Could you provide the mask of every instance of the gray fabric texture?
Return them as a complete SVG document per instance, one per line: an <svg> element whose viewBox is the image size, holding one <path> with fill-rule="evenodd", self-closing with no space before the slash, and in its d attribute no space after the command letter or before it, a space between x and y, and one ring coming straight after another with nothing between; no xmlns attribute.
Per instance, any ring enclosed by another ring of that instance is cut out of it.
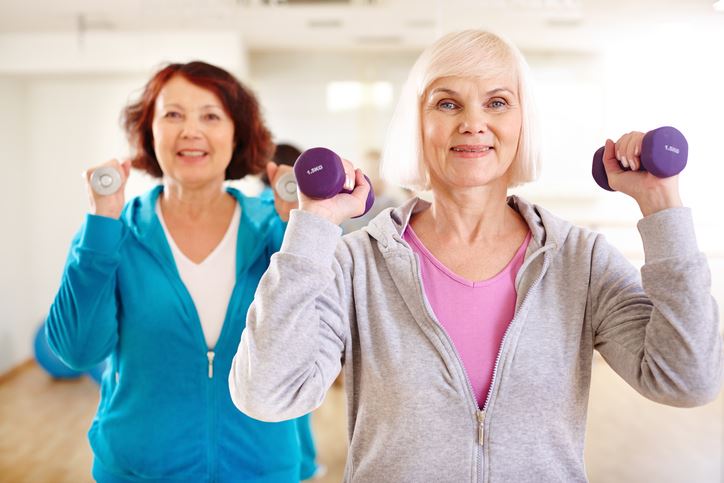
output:
<svg viewBox="0 0 724 483"><path fill-rule="evenodd" d="M517 299L515 315L502 342L492 386L483 412L479 411L459 356L425 299L417 258L401 236L412 214L429 206L417 198L396 209L383 211L364 229L340 238L341 229L316 215L293 210L282 246L259 284L229 377L233 402L245 413L267 422L299 417L318 407L338 373L343 369L347 396L349 448L345 482L586 482L583 451L593 351L598 350L612 368L643 396L665 404L684 407L700 405L715 399L722 381L722 351L718 309L710 293L710 274L705 256L698 250L689 208L667 209L639 220L646 261L640 273L602 235L573 225L520 198L511 196L508 201L526 221L532 234L524 263L516 277Z"/></svg>

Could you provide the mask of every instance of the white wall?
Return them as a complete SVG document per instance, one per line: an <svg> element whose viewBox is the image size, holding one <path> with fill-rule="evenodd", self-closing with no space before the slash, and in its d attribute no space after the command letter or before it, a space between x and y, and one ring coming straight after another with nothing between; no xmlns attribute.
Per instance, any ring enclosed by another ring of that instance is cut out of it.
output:
<svg viewBox="0 0 724 483"><path fill-rule="evenodd" d="M221 30L212 31L184 31L144 32L116 32L90 31L80 35L74 32L61 32L5 33L0 36L0 74L25 75L43 75L51 73L73 74L106 73L142 73L147 76L162 62L185 62L193 60L203 60L224 67L244 79L248 71L246 51L244 44L238 33Z"/></svg>
<svg viewBox="0 0 724 483"><path fill-rule="evenodd" d="M387 82L392 84L395 99L417 55L402 53L369 54L359 53L312 53L269 52L265 53L253 53L250 57L251 85L259 97L265 113L265 118L277 142L293 142L303 148L325 145L351 160L360 160L367 149L382 147L388 122L394 108L394 102L383 108L368 106L352 111L330 111L327 106L326 90L329 83L342 81Z"/></svg>
<svg viewBox="0 0 724 483"><path fill-rule="evenodd" d="M0 284L0 374L28 356L35 324L31 321L33 312L32 295L32 280L28 268L29 254L26 248L30 238L29 231L31 224L29 216L32 196L27 157L27 140L26 89L20 79L0 79L0 144L3 148L2 165L2 175L0 179L0 217L1 223L0 252L3 256Z"/></svg>

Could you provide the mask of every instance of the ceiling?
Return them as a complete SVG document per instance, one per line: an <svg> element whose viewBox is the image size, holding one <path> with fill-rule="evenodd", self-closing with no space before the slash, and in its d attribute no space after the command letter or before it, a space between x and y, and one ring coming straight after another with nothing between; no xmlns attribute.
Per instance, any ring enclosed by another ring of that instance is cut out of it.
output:
<svg viewBox="0 0 724 483"><path fill-rule="evenodd" d="M105 0L2 0L2 15L0 19L0 33L25 32L62 32L193 31L238 31L250 50L415 50L427 45L441 33L466 28L482 28L505 34L524 49L586 51L597 50L603 43L645 35L653 39L724 34L724 12L716 12L712 6L714 0L421 0Z"/></svg>

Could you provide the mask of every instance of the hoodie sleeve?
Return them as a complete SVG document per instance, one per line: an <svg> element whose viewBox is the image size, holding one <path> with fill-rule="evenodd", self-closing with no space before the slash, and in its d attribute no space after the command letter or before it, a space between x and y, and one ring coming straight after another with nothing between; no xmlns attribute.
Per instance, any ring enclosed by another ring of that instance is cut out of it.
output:
<svg viewBox="0 0 724 483"><path fill-rule="evenodd" d="M78 370L89 369L104 360L112 351L118 340L117 305L116 294L116 272L121 259L120 249L126 234L126 228L122 221L89 214L79 232L73 240L60 285L46 321L46 333L50 347L67 365Z"/></svg>
<svg viewBox="0 0 724 483"><path fill-rule="evenodd" d="M690 209L675 208L659 212L640 220L638 226L644 246L645 262L640 274L618 251L599 236L594 246L591 277L594 341L595 346L612 368L640 393L649 399L672 406L689 407L705 404L717 397L722 381L722 346L717 305L711 294L711 279L706 257L698 250Z"/></svg>
<svg viewBox="0 0 724 483"><path fill-rule="evenodd" d="M269 268L261 279L247 316L247 322L228 378L232 400L239 409L254 418L264 421L281 421L301 416L321 405L327 390L341 369L343 349L347 338L350 298L345 280L346 276L339 262L341 228L317 216L293 209L280 251L271 257Z"/></svg>

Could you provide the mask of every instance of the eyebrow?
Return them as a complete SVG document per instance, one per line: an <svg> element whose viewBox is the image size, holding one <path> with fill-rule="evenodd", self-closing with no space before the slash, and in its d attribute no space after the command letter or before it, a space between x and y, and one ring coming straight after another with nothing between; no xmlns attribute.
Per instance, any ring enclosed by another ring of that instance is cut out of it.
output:
<svg viewBox="0 0 724 483"><path fill-rule="evenodd" d="M434 89L430 92L430 96L439 93L444 93L452 95L460 95L457 91L447 88L443 87L439 87ZM506 92L512 95L514 94L510 89L502 87L496 88L486 92L485 94L488 96L504 92Z"/></svg>
<svg viewBox="0 0 724 483"><path fill-rule="evenodd" d="M201 106L201 109L214 108L224 110L222 106L214 104L209 104ZM164 108L175 107L180 109L184 109L183 108L180 104L171 102L173 103L162 104Z"/></svg>

